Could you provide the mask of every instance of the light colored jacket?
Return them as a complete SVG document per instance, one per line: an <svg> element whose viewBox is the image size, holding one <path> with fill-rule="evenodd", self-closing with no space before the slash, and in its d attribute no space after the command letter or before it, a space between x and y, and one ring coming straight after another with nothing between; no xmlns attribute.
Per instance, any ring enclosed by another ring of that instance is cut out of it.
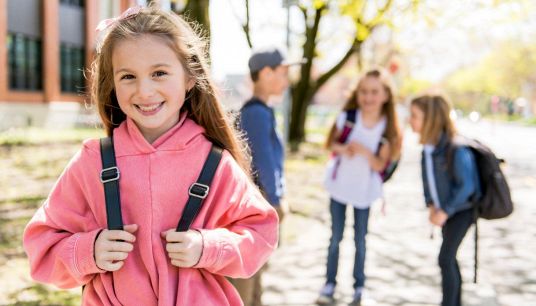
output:
<svg viewBox="0 0 536 306"><path fill-rule="evenodd" d="M61 288L71 288L85 285L82 305L242 305L239 295L225 277L244 278L252 276L266 261L276 246L278 234L278 220L276 212L263 198L228 152L224 152L203 207L190 228L200 230L203 237L203 248L199 263L194 268L177 268L171 264L165 249L165 242L159 234L176 226L188 197L188 187L195 182L212 145L203 134L205 130L183 114L179 123L151 144L146 141L133 121L127 119L114 132L116 159L121 173L120 190L123 224L137 224L136 242L123 267L115 272L104 272L95 265L94 244L98 232L106 227L106 215L103 186L99 179L101 168L99 140L88 140L67 166L44 204L36 213L24 231L24 247L30 261L32 278L40 282L51 283Z"/></svg>

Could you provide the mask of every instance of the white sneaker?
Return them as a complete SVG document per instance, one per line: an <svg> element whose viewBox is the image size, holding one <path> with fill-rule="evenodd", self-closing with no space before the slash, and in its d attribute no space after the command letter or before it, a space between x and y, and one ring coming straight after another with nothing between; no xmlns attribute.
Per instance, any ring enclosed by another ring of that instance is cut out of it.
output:
<svg viewBox="0 0 536 306"><path fill-rule="evenodd" d="M330 305L334 303L334 297L335 284L333 283L326 283L320 292L320 296L316 299L316 304L321 305Z"/></svg>
<svg viewBox="0 0 536 306"><path fill-rule="evenodd" d="M357 287L355 290L352 301L350 304L352 306L360 306L363 294L364 288L362 287Z"/></svg>

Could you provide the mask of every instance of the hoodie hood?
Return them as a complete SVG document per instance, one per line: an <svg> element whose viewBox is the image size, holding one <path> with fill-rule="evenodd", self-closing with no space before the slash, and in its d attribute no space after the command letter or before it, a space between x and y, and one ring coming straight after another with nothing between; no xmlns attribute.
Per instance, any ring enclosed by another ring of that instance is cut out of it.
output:
<svg viewBox="0 0 536 306"><path fill-rule="evenodd" d="M128 117L118 128L114 129L114 141L117 145L115 147L117 157L122 156L144 154L150 154L159 151L178 151L182 150L191 143L199 140L204 139L204 128L195 123L192 119L188 118L188 114L186 111L181 113L178 123L158 138L151 144L145 139L135 122Z"/></svg>

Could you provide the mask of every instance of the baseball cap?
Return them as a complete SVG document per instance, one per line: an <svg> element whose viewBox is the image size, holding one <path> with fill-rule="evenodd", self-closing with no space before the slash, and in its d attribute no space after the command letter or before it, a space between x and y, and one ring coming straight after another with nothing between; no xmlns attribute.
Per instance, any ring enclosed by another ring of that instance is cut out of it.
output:
<svg viewBox="0 0 536 306"><path fill-rule="evenodd" d="M280 65L289 65L301 64L305 62L305 59L293 62L290 62L286 60L281 52L276 48L266 48L268 49L259 50L254 52L249 59L248 64L251 73L259 71L265 67L276 67Z"/></svg>

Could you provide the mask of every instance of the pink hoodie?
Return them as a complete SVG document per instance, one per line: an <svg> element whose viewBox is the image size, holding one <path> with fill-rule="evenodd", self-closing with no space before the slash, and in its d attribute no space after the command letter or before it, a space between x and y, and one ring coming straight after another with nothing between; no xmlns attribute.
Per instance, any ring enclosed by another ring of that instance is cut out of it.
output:
<svg viewBox="0 0 536 306"><path fill-rule="evenodd" d="M165 242L159 233L176 227L188 197L188 188L197 178L212 144L203 136L204 129L183 114L179 123L151 144L145 140L133 121L127 119L114 132L117 163L121 171L120 188L123 223L139 225L133 249L121 269L115 272L104 272L96 266L93 254L94 241L100 230L106 228L106 217L103 186L100 181L101 159L98 139L86 141L81 151L75 155L57 182L44 205L37 211L24 232L24 247L30 260L32 277L37 281L54 284L62 289L85 285L82 305L242 305L239 295L225 277L242 278L250 277L265 263L277 244L278 230L277 214L250 182L230 154L225 151L202 209L190 228L201 230L203 238L203 250L199 263L193 268L179 268L172 266L165 250Z"/></svg>

